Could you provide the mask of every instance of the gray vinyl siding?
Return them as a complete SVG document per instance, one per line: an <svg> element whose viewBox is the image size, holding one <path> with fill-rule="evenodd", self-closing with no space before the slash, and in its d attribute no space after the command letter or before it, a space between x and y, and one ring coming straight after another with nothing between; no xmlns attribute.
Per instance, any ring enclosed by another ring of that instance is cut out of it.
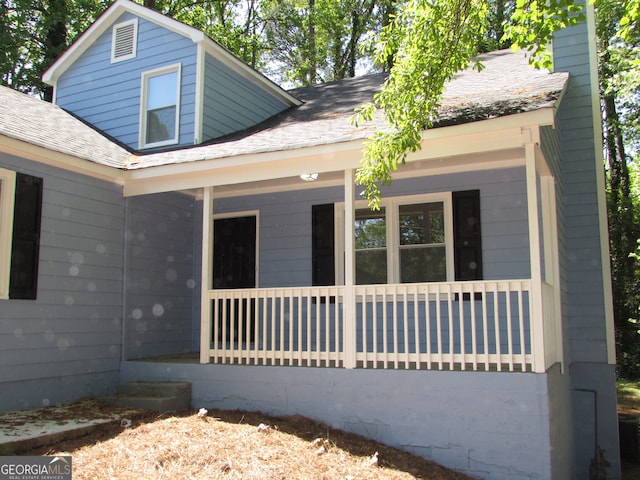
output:
<svg viewBox="0 0 640 480"><path fill-rule="evenodd" d="M207 54L205 58L205 69L203 115L203 141L246 129L259 123L284 110L288 106L265 91L242 77L218 60Z"/></svg>
<svg viewBox="0 0 640 480"><path fill-rule="evenodd" d="M523 167L493 171L426 177L394 181L392 185L384 189L383 197L480 189L481 201L481 220L483 251L483 270L485 279L514 279L530 277L526 185ZM259 287L311 285L311 205L343 202L343 187L334 187L330 189L314 189L216 200L213 207L216 213L240 212L259 209Z"/></svg>
<svg viewBox="0 0 640 480"><path fill-rule="evenodd" d="M87 121L117 140L134 149L138 149L140 116L141 73L180 62L182 69L180 104L179 145L190 145L194 143L196 74L196 45L187 38L140 18L138 25L137 58L115 63L110 63L111 47L111 27L59 78L56 91L56 103ZM133 18L131 14L125 14L115 23Z"/></svg>
<svg viewBox="0 0 640 480"><path fill-rule="evenodd" d="M609 478L619 478L620 470L618 450L616 401L615 396L615 365L608 365L601 243L599 227L598 193L597 170L605 167L597 161L595 140L600 134L599 130L594 132L592 94L592 80L589 68L589 44L595 49L595 39L589 37L586 24L557 33L554 43L554 61L556 70L570 72L569 84L557 114L557 129L561 146L561 154L559 210L560 260L563 316L567 362L571 376L574 447L574 478L588 478L596 441L611 465L607 472Z"/></svg>
<svg viewBox="0 0 640 480"><path fill-rule="evenodd" d="M105 394L115 388L121 359L122 269L123 262L122 231L124 223L124 206L121 186L33 163L16 157L0 154L0 166L43 178L44 187L37 300L0 300L0 389L4 392L0 399L0 409L21 408L71 401L79 397Z"/></svg>
<svg viewBox="0 0 640 480"><path fill-rule="evenodd" d="M606 344L599 229L598 224L598 205L596 175L596 166L592 112L592 101L588 66L589 58L585 43L575 43L575 34L586 34L586 26L582 25L559 35L555 43L555 65L558 70L569 69L571 74L567 93L564 97L558 113L558 127L562 141L562 178L563 184L562 201L564 209L563 221L564 251L562 262L565 285L565 305L572 305L568 317L570 325L570 342L573 361L607 362L606 351L601 346Z"/></svg>
<svg viewBox="0 0 640 480"><path fill-rule="evenodd" d="M175 193L167 193L128 198L127 200L125 298L125 325L126 335L125 358L129 359L193 351L192 317L195 307L200 301L200 266L195 267L194 252L200 248L201 240L194 238L195 229L194 219L201 225L201 217L194 218L195 201L191 196Z"/></svg>

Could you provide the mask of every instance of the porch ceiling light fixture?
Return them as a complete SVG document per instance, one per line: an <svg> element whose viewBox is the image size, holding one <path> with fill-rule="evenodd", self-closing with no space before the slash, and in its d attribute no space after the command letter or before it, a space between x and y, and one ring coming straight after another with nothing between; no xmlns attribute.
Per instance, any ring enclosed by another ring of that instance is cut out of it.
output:
<svg viewBox="0 0 640 480"><path fill-rule="evenodd" d="M307 182L311 182L317 180L318 176L318 173L304 173L306 174L301 174L300 177L303 181Z"/></svg>

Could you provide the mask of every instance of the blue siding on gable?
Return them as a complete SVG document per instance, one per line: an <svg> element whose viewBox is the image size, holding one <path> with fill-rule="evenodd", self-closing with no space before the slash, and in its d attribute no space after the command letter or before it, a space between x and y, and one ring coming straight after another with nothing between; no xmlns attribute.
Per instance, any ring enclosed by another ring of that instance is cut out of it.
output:
<svg viewBox="0 0 640 480"><path fill-rule="evenodd" d="M190 39L139 18L137 58L110 64L111 32L110 28L59 78L56 91L56 104L74 113L116 139L134 149L138 149L141 85L142 72L178 63L182 65L179 145L190 145L194 144L196 71L197 47ZM117 22L132 19L132 14L124 14Z"/></svg>
<svg viewBox="0 0 640 480"><path fill-rule="evenodd" d="M38 288L36 301L1 300L0 305L0 387L3 393L0 397L0 410L46 405L71 401L81 397L107 394L116 387L121 357L122 289L124 205L121 186L30 162L21 158L0 154L0 166L41 177L44 185Z"/></svg>
<svg viewBox="0 0 640 480"><path fill-rule="evenodd" d="M194 258L200 258L200 253L194 254L200 247L201 241L193 237L198 231L194 224L201 224L201 217L194 217L195 200L189 196L176 193L169 193L127 198L125 298L125 358L130 359L168 354L177 354L193 351L192 315L199 311L200 293L200 264L194 262Z"/></svg>
<svg viewBox="0 0 640 480"><path fill-rule="evenodd" d="M205 70L203 116L203 141L246 129L263 121L287 108L286 104L270 95L263 90L242 77L218 60L206 53L205 58Z"/></svg>

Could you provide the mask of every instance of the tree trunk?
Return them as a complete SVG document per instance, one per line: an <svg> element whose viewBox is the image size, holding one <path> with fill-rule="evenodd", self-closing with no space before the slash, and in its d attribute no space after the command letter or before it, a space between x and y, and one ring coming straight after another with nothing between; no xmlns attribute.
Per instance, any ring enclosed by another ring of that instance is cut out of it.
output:
<svg viewBox="0 0 640 480"><path fill-rule="evenodd" d="M48 3L48 7L45 11L45 37L43 43L43 49L44 59L41 71L45 71L57 58L65 49L67 45L67 8L65 0L52 0ZM49 86L43 86L43 99L49 102L53 102L53 87Z"/></svg>
<svg viewBox="0 0 640 480"><path fill-rule="evenodd" d="M315 25L316 19L315 0L309 0L309 66L308 81L311 86L317 82L317 53L316 38Z"/></svg>

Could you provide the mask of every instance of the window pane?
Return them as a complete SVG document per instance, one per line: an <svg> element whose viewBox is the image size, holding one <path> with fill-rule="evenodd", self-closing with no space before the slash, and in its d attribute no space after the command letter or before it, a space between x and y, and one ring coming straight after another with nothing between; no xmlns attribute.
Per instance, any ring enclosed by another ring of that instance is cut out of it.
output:
<svg viewBox="0 0 640 480"><path fill-rule="evenodd" d="M387 264L386 249L381 250L368 250L356 252L356 284L360 285L367 284L382 284L386 283L387 275Z"/></svg>
<svg viewBox="0 0 640 480"><path fill-rule="evenodd" d="M444 215L442 202L436 202L412 205L400 205L399 213L400 245L425 245L445 242L444 233Z"/></svg>
<svg viewBox="0 0 640 480"><path fill-rule="evenodd" d="M169 140L175 138L176 127L175 122L176 118L176 110L175 106L173 106L147 112L147 122L146 143L149 144Z"/></svg>
<svg viewBox="0 0 640 480"><path fill-rule="evenodd" d="M401 283L407 283L441 281L446 281L446 263L445 246L441 247L407 248L400 250L400 255Z"/></svg>
<svg viewBox="0 0 640 480"><path fill-rule="evenodd" d="M385 213L385 209L382 208L378 211L374 212L369 209L362 209L356 210L355 217L355 249L381 248L386 247L386 236Z"/></svg>
<svg viewBox="0 0 640 480"><path fill-rule="evenodd" d="M177 89L177 72L174 71L169 73L148 78L147 99L147 110L154 110L163 107L176 105Z"/></svg>

